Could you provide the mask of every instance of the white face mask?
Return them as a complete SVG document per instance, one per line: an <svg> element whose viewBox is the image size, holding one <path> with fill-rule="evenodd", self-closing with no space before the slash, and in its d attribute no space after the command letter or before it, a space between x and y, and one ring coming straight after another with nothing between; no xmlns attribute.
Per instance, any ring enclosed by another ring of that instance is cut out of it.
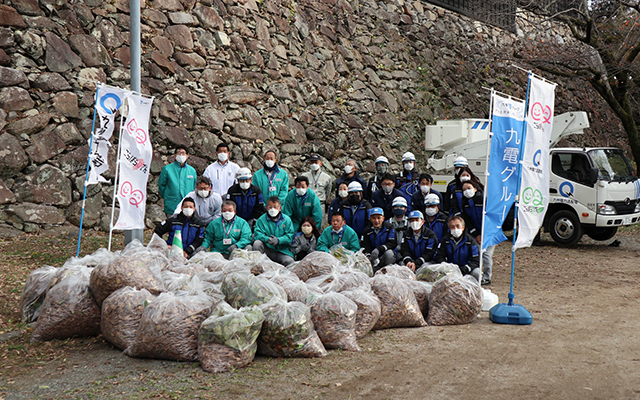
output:
<svg viewBox="0 0 640 400"><path fill-rule="evenodd" d="M316 170L317 172L320 168L320 165L316 163L310 165L310 169L315 172Z"/></svg>
<svg viewBox="0 0 640 400"><path fill-rule="evenodd" d="M239 185L242 190L246 190L249 189L249 188L251 184L250 182L240 182Z"/></svg>
<svg viewBox="0 0 640 400"><path fill-rule="evenodd" d="M475 193L476 192L472 189L466 189L468 190L464 190L463 193L464 196L469 199L474 197Z"/></svg>
<svg viewBox="0 0 640 400"><path fill-rule="evenodd" d="M425 208L425 214L428 216L435 216L438 212L438 210L434 207L429 207Z"/></svg>
<svg viewBox="0 0 640 400"><path fill-rule="evenodd" d="M224 152L220 153L218 153L217 156L218 160L223 163L227 161L228 159L228 153Z"/></svg>
<svg viewBox="0 0 640 400"><path fill-rule="evenodd" d="M187 217L191 217L194 214L195 210L194 208L183 208L182 210L183 214Z"/></svg>
<svg viewBox="0 0 640 400"><path fill-rule="evenodd" d="M394 186L382 186L382 190L383 188L384 193L388 194L392 192L394 188Z"/></svg>
<svg viewBox="0 0 640 400"><path fill-rule="evenodd" d="M277 209L275 208L271 208L267 211L270 217L275 218L281 212Z"/></svg>
<svg viewBox="0 0 640 400"><path fill-rule="evenodd" d="M228 221L232 220L235 216L235 213L231 211L226 211L228 212L222 212L222 216L224 219L224 220Z"/></svg>
<svg viewBox="0 0 640 400"><path fill-rule="evenodd" d="M348 191L346 190L342 190L338 191L338 196L344 199L345 198L348 196Z"/></svg>
<svg viewBox="0 0 640 400"><path fill-rule="evenodd" d="M303 226L301 229L302 233L306 235L310 235L312 233L313 229L311 226Z"/></svg>
<svg viewBox="0 0 640 400"><path fill-rule="evenodd" d="M420 229L422 226L422 221L412 221L414 222L410 222L410 227L415 231L420 230Z"/></svg>
<svg viewBox="0 0 640 400"><path fill-rule="evenodd" d="M181 164L184 164L187 160L187 156L185 155L177 155L175 159L177 161Z"/></svg>
<svg viewBox="0 0 640 400"><path fill-rule="evenodd" d="M463 231L462 229L451 229L450 231L452 236L457 239L458 238L462 235Z"/></svg>
<svg viewBox="0 0 640 400"><path fill-rule="evenodd" d="M273 160L265 160L265 162L264 163L267 168L273 168L275 165L275 161Z"/></svg>
<svg viewBox="0 0 640 400"><path fill-rule="evenodd" d="M420 188L421 192L425 194L430 192L430 186L426 185L421 185Z"/></svg>
<svg viewBox="0 0 640 400"><path fill-rule="evenodd" d="M462 182L470 181L472 179L468 176L461 176L459 180Z"/></svg>
<svg viewBox="0 0 640 400"><path fill-rule="evenodd" d="M353 172L353 167L351 165L346 165L344 168L344 172L347 174L351 174L349 173Z"/></svg>
<svg viewBox="0 0 640 400"><path fill-rule="evenodd" d="M404 169L408 171L412 171L414 168L414 163L412 162L408 162L404 163Z"/></svg>
<svg viewBox="0 0 640 400"><path fill-rule="evenodd" d="M304 196L307 192L307 188L296 188L296 192L298 196Z"/></svg>
<svg viewBox="0 0 640 400"><path fill-rule="evenodd" d="M198 190L197 193L199 197L204 198L208 197L210 193L210 191L208 190Z"/></svg>

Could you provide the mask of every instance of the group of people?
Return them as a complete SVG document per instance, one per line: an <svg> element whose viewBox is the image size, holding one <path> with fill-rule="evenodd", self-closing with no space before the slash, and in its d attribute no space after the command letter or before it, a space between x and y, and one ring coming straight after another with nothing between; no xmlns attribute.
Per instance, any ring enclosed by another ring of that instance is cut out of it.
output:
<svg viewBox="0 0 640 400"><path fill-rule="evenodd" d="M262 252L272 260L286 266L314 251L329 252L332 247L339 245L354 252L362 249L376 270L391 264L400 263L413 270L425 264L447 262L457 264L464 275L470 274L485 285L491 283L491 260L493 245L483 253L484 271L480 271L480 251L483 204L483 185L468 166L467 160L460 156L455 163L455 179L449 183L444 194L432 188L432 175L416 171L416 157L409 151L402 156L403 172L391 174L389 160L382 155L375 160L376 174L366 182L359 174L356 160L348 159L343 173L336 181L323 170L323 162L318 154L308 156L309 170L294 179L294 188L289 189L289 174L279 166L276 151L265 151L262 168L254 173L230 161L231 153L228 144L222 143L216 147L217 161L208 166L202 176L198 177L194 168L188 165L188 148L179 145L175 151L175 161L163 168L158 182L167 219L156 227L155 233L162 236L168 233L167 244L172 245L176 231L180 230L184 255L188 258L201 251L216 251L227 258L235 248Z"/></svg>

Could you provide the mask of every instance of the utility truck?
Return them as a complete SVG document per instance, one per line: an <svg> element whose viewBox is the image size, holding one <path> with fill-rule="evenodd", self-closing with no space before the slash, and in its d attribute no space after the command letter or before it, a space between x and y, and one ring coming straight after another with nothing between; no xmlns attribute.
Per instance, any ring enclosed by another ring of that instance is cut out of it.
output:
<svg viewBox="0 0 640 400"><path fill-rule="evenodd" d="M585 233L594 240L607 240L613 238L619 227L640 223L640 183L629 161L620 149L611 147L559 148L555 147L562 138L576 134L583 134L583 130L590 127L586 112L569 112L554 117L550 143L550 165L549 204L542 227L558 243L564 245L575 245ZM437 120L436 125L425 126L425 149L432 152L427 165L433 173L435 189L445 192L447 183L453 180L453 161L459 156L466 157L472 171L485 183L485 179L490 121L486 119Z"/></svg>

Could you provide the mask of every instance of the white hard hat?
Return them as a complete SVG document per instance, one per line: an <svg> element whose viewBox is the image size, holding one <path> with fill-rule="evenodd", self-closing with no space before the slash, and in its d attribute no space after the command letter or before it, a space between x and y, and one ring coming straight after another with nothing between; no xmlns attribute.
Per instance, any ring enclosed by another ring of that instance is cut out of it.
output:
<svg viewBox="0 0 640 400"><path fill-rule="evenodd" d="M394 198L392 203L392 207L399 206L407 207L408 206L407 202L405 198L401 196L397 196L399 197Z"/></svg>
<svg viewBox="0 0 640 400"><path fill-rule="evenodd" d="M243 179L251 179L252 177L251 171L247 168L243 167L238 170L236 174L236 179L240 180Z"/></svg>
<svg viewBox="0 0 640 400"><path fill-rule="evenodd" d="M433 193L429 193L425 198L424 202L425 206L428 206L439 205L440 203L439 197L435 194Z"/></svg>
<svg viewBox="0 0 640 400"><path fill-rule="evenodd" d="M409 161L416 161L416 159L413 153L409 152L407 152L403 154L402 158L402 162Z"/></svg>
<svg viewBox="0 0 640 400"><path fill-rule="evenodd" d="M463 156L458 156L454 161L454 167L466 167L468 166L468 162L466 158Z"/></svg>
<svg viewBox="0 0 640 400"><path fill-rule="evenodd" d="M359 182L353 181L348 186L348 193L357 192L362 192L363 190L362 186Z"/></svg>
<svg viewBox="0 0 640 400"><path fill-rule="evenodd" d="M375 161L375 165L379 164L380 163L384 163L389 164L389 163L388 159L384 156L378 156Z"/></svg>

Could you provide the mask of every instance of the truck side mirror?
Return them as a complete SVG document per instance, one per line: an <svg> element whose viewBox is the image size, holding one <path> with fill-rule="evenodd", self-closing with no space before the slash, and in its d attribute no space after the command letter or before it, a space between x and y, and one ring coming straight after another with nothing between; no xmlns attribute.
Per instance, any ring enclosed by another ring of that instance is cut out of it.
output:
<svg viewBox="0 0 640 400"><path fill-rule="evenodd" d="M589 184L592 185L596 183L598 179L599 173L599 169L596 167L594 167L589 170L588 179Z"/></svg>

